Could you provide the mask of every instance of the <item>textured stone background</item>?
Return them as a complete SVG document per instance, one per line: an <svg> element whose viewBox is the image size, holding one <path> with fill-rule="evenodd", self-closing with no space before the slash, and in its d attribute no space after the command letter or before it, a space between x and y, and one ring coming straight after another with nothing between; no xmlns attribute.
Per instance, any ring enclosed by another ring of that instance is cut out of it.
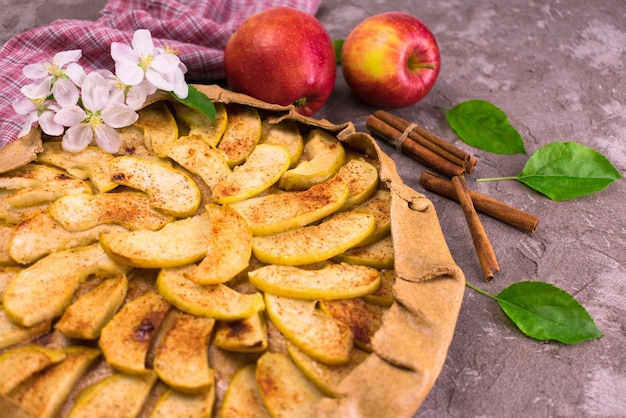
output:
<svg viewBox="0 0 626 418"><path fill-rule="evenodd" d="M502 271L491 284L484 284L462 213L457 204L429 194L436 207L452 253L466 275L467 280L494 294L520 280L547 281L573 294L593 316L605 337L573 346L539 342L524 337L505 316L495 302L468 289L448 357L438 381L417 415L421 417L620 417L626 415L626 251L625 180L618 181L603 192L566 202L555 203L516 182L476 183L470 180L471 188L538 215L542 219L535 235L518 231L489 218L481 218L497 254ZM498 0L448 0L413 2L396 0L367 0L353 1L323 0L318 15L334 39L343 38L360 20L382 11L399 10L414 14L428 25L437 37L442 53L442 73L433 91L419 104L394 112L421 124L475 154L480 160L473 178L518 174L529 156L495 156L463 145L448 127L442 110L468 99L486 99L503 109L524 139L529 154L551 141L578 141L608 156L623 175L626 167L626 3L622 0L571 0L566 2ZM12 34L61 18L96 19L105 0L0 0L0 42L6 41ZM359 130L365 130L365 119L374 109L354 101L339 72L335 90L328 104L315 116L337 122L352 120ZM406 183L420 191L417 180L423 167L382 143L383 149L393 156Z"/></svg>

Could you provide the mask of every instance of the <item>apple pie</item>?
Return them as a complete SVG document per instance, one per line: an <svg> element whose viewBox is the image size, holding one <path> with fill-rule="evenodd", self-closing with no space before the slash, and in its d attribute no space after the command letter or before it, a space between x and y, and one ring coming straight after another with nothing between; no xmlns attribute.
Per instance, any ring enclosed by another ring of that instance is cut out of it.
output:
<svg viewBox="0 0 626 418"><path fill-rule="evenodd" d="M351 122L339 125L297 114L293 107L275 106L213 86L195 86L214 102L217 114L212 120L160 93L150 97L135 124L119 130L123 143L115 156L91 145L79 153L64 152L59 138L45 137L37 130L0 151L0 296L0 407L18 417L134 416L147 417L201 417L306 416L411 417L440 373L454 329L464 289L464 277L449 253L432 203L402 182L392 161L368 134L357 132Z"/></svg>

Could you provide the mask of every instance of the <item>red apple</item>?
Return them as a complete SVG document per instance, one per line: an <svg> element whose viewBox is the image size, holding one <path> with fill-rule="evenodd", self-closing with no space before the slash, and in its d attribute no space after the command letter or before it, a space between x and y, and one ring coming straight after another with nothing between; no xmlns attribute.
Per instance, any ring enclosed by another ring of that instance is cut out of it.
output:
<svg viewBox="0 0 626 418"><path fill-rule="evenodd" d="M346 82L356 97L368 104L379 107L394 108L409 106L421 100L433 87L440 71L440 55L438 45L434 36L427 26L415 17L401 12L387 12L367 18L355 27L346 38L342 47L341 62L342 69Z"/></svg>
<svg viewBox="0 0 626 418"><path fill-rule="evenodd" d="M314 16L290 7L275 7L252 16L243 22L227 43L224 53L224 65L227 84L232 90L250 95L266 102L282 105L293 104L298 112L305 115L311 115L324 105L334 88L336 72L336 59L332 41L324 27Z"/></svg>

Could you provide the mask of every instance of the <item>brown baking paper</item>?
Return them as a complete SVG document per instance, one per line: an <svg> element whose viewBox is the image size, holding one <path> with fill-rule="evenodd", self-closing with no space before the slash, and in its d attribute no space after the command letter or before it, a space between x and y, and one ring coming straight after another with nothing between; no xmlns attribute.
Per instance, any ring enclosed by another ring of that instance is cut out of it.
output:
<svg viewBox="0 0 626 418"><path fill-rule="evenodd" d="M300 115L292 105L287 107L269 104L244 95L231 92L214 85L195 85L214 102L246 104L273 114L276 121L288 118L313 127L318 127L333 133L348 146L364 153L378 161L381 182L392 191L391 228L395 251L396 282L393 289L395 301L384 317L382 326L373 337L373 353L341 383L339 399L325 398L317 404L317 415L321 417L410 417L415 413L437 379L445 360L453 335L464 291L464 275L452 258L442 232L436 212L431 202L423 195L405 185L398 174L393 160L386 155L370 135L356 131L352 123L337 124ZM4 172L33 160L42 149L40 134L31 134L0 150L0 172ZM146 105L162 100L173 100L169 94L157 93L149 98ZM223 364L222 370L235 371L240 364L236 360L232 365ZM219 361L229 362L228 356L222 356Z"/></svg>

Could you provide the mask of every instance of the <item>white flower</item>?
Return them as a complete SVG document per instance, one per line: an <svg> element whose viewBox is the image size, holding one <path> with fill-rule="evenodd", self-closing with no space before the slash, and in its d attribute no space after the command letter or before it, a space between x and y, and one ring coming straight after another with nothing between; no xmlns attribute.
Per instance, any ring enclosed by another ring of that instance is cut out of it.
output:
<svg viewBox="0 0 626 418"><path fill-rule="evenodd" d="M114 74L107 70L99 69L94 71L99 73L111 83L111 100L115 100L126 104L133 109L137 110L141 108L145 102L148 96L156 92L157 88L145 79L140 83L133 86L125 84Z"/></svg>
<svg viewBox="0 0 626 418"><path fill-rule="evenodd" d="M51 60L25 66L23 70L23 75L30 79L49 86L55 99L62 107L75 105L79 99L80 93L77 86L80 86L85 76L85 72L81 66L75 62L82 56L82 50L71 50L57 53Z"/></svg>
<svg viewBox="0 0 626 418"><path fill-rule="evenodd" d="M49 102L47 98L51 93L48 83L24 85L20 90L27 97L11 103L16 113L23 115L28 115L22 129L18 135L19 138L25 135L30 131L33 123L38 122L43 132L49 135L56 136L60 135L64 132L64 127L54 121L54 117L59 107Z"/></svg>
<svg viewBox="0 0 626 418"><path fill-rule="evenodd" d="M77 105L63 108L58 111L54 119L58 123L68 127L62 141L63 149L73 152L78 152L84 149L95 139L96 143L107 152L114 153L119 150L120 140L118 133L114 128L119 128L131 125L138 119L137 113L127 105L119 101L118 97L111 95L111 82L98 72L94 71L86 75L82 87L82 107Z"/></svg>
<svg viewBox="0 0 626 418"><path fill-rule="evenodd" d="M140 29L133 34L132 47L115 41L111 46L111 55L115 62L116 73L122 83L131 86L139 85L144 79L148 81L158 89L170 92L177 91L182 94L181 98L187 97L187 86L184 80L185 67L173 50L167 49L155 48L151 35L148 30Z"/></svg>

